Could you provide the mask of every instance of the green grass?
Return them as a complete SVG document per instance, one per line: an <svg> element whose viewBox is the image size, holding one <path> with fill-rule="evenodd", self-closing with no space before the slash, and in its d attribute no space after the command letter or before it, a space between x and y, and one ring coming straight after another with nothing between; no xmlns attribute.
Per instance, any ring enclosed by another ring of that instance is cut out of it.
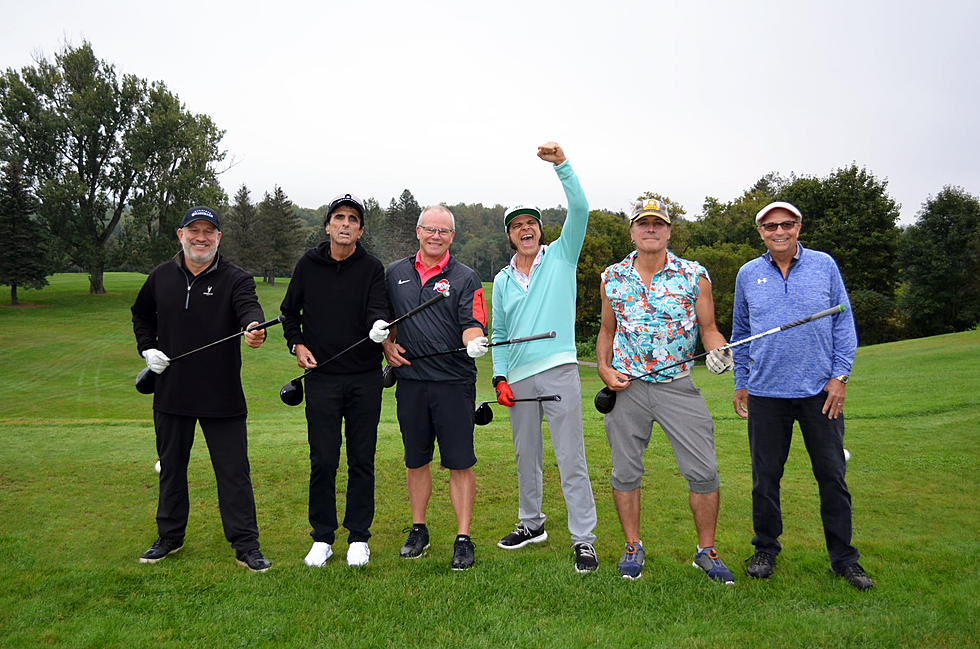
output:
<svg viewBox="0 0 980 649"><path fill-rule="evenodd" d="M144 364L135 351L128 310L144 277L134 274L106 274L107 295L90 297L85 275L56 275L45 289L20 294L27 307L0 307L0 647L691 647L976 647L980 580L973 559L980 547L976 492L980 467L980 331L860 348L848 392L846 447L853 453L847 478L853 494L855 541L878 588L862 594L828 573L816 488L800 438L796 438L783 482L784 548L774 579L756 582L740 575L751 550L750 468L744 423L731 412L731 375L716 377L699 368L694 373L716 422L716 442L723 487L717 546L738 579L733 589L711 583L690 565L695 543L685 484L659 431L647 452L642 527L648 557L643 579L626 583L614 571L623 543L608 484L610 461L600 417L590 405L599 384L594 369L582 367L587 454L599 511L599 572L584 577L573 572L557 469L546 451L545 498L551 540L522 551L504 552L493 544L516 523L516 479L506 412L497 407L495 421L477 431L477 498L473 529L478 565L463 574L448 569L454 528L445 471L437 471L429 518L433 546L423 560L405 561L397 556L409 518L393 392L386 391L377 458L377 510L370 566L358 571L345 566L342 530L337 555L320 571L301 563L310 543L306 513L308 457L303 409L286 407L277 399L280 386L299 373L277 330L260 350L244 350L244 382L250 410L249 444L263 552L275 563L267 574L252 574L237 566L220 529L213 474L199 434L190 467L191 511L185 548L157 566L138 565L136 558L155 537L156 474L150 398L134 391L131 381ZM286 286L258 287L267 314L274 314ZM479 360L478 399L491 398L489 358Z"/></svg>

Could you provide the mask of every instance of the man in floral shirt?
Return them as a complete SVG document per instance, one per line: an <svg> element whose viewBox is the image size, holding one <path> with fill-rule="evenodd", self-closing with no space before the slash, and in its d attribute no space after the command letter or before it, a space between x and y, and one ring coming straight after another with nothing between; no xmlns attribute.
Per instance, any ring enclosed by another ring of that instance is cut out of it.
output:
<svg viewBox="0 0 980 649"><path fill-rule="evenodd" d="M713 350L705 362L713 373L719 374L732 367L731 353L716 351L727 343L716 327L710 279L705 268L696 262L680 259L667 250L671 229L669 213L661 201L649 198L631 216L629 230L636 249L621 262L606 268L602 275L602 319L596 347L599 374L608 388L618 393L615 407L603 419L611 451L613 468L611 478L614 500L627 543L617 569L625 579L640 578L645 555L639 532L640 514L640 487L644 470L642 456L651 438L653 422L659 423L673 448L678 469L688 483L690 504L699 541L693 563L710 577L731 585L734 579L714 548L720 486L713 441L713 420L690 376L691 362L635 380L631 380L690 357L694 353L699 332L705 349Z"/></svg>

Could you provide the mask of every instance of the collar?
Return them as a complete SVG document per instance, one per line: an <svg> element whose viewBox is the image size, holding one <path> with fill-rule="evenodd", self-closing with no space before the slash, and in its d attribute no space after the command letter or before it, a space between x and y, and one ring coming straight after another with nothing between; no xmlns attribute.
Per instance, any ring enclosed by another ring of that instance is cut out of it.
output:
<svg viewBox="0 0 980 649"><path fill-rule="evenodd" d="M415 269L421 273L426 272L431 273L434 271L442 272L449 263L450 255L448 249L443 258L442 258L433 266L427 269L421 260L421 252L420 250L415 254L414 265Z"/></svg>

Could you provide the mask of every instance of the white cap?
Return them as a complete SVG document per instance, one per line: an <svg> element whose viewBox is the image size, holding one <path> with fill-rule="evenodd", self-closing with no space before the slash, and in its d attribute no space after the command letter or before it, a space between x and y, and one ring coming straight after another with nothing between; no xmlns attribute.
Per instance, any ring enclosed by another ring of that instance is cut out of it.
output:
<svg viewBox="0 0 980 649"><path fill-rule="evenodd" d="M795 215L800 222L802 221L802 215L798 208L790 203L781 201L776 201L767 205L758 212L755 218L756 223L758 226L761 222L770 211L781 208L786 210Z"/></svg>

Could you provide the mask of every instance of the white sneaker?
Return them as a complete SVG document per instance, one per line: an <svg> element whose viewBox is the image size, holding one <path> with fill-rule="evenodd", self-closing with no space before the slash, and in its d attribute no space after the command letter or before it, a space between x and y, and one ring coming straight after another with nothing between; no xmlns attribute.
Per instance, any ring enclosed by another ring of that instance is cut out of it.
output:
<svg viewBox="0 0 980 649"><path fill-rule="evenodd" d="M322 567L325 563L333 554L330 544L323 542L314 542L309 552L304 560L305 564L311 567Z"/></svg>
<svg viewBox="0 0 980 649"><path fill-rule="evenodd" d="M367 542L354 542L350 544L347 555L347 561L348 565L354 567L366 565L369 562L370 552Z"/></svg>

